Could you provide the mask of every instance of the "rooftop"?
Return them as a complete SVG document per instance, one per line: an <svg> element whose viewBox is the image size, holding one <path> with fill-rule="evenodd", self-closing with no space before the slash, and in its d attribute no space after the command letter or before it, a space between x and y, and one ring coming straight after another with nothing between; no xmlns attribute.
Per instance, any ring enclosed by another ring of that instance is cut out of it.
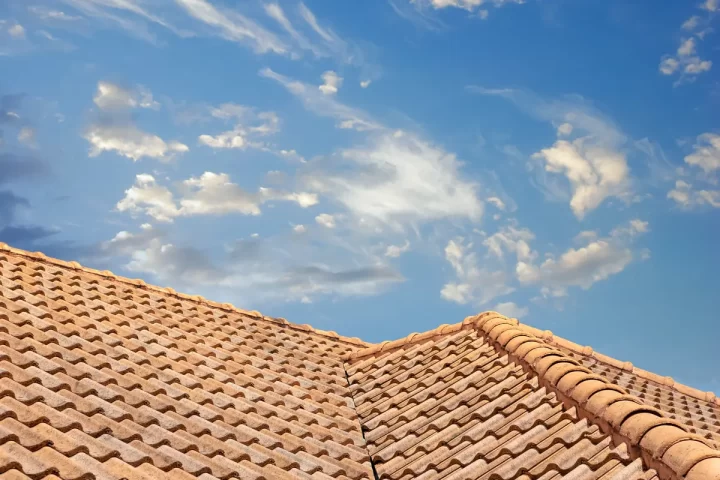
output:
<svg viewBox="0 0 720 480"><path fill-rule="evenodd" d="M449 479L472 478L503 479L719 479L720 473L720 402L713 393L702 392L611 358L491 311L398 340L373 344L177 292L0 244L0 475L4 478L118 479L239 478Z"/></svg>

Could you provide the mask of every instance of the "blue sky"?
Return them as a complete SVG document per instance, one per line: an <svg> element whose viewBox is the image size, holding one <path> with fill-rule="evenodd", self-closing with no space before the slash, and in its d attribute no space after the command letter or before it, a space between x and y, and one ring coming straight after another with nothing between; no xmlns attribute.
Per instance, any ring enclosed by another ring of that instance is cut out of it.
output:
<svg viewBox="0 0 720 480"><path fill-rule="evenodd" d="M720 152L718 2L512 0L380 0L365 2L234 2L215 0L9 0L0 7L0 241L250 309L373 341L398 338L492 308L620 359L702 389L720 392L719 318Z"/></svg>

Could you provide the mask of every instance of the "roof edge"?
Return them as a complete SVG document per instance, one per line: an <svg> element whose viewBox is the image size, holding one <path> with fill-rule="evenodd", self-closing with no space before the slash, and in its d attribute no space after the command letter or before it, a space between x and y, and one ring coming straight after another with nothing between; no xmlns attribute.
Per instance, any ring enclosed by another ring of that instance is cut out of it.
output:
<svg viewBox="0 0 720 480"><path fill-rule="evenodd" d="M579 414L598 426L616 442L628 445L631 454L641 458L649 468L655 469L663 480L720 480L720 451L710 445L703 437L691 433L680 423L668 417L662 411L644 404L641 399L629 394L623 389L585 367L514 319L506 317L496 312L487 312L465 319L461 325L469 324L517 363L537 376L541 384L555 393L567 405L576 408Z"/></svg>
<svg viewBox="0 0 720 480"><path fill-rule="evenodd" d="M0 252L8 252L14 255L28 258L41 263L49 264L77 271L81 271L104 278L109 279L138 288L150 290L183 300L190 301L202 305L227 312L236 313L258 320L262 320L294 330L314 334L353 345L364 349L371 345L357 337L347 337L340 335L336 332L316 329L308 324L294 324L282 317L268 317L255 310L251 311L241 309L230 303L220 303L209 300L199 295L191 295L180 293L169 287L162 287L150 284L141 279L132 279L117 275L108 270L101 271L82 265L76 261L66 261L50 257L41 252L32 252L13 247L0 241Z"/></svg>

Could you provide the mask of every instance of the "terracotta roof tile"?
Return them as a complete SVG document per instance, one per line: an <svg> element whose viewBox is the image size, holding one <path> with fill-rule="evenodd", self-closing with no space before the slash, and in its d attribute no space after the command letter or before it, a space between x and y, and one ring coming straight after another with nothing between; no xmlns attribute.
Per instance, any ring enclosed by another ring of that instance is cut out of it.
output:
<svg viewBox="0 0 720 480"><path fill-rule="evenodd" d="M196 297L16 249L0 245L0 477L12 479L286 479L536 479L720 480L720 404L715 397L653 374L491 312L398 340L374 345Z"/></svg>
<svg viewBox="0 0 720 480"><path fill-rule="evenodd" d="M63 479L106 478L207 478L296 478L324 473L332 478L365 479L372 477L370 462L346 380L342 357L367 343L333 334L190 297L20 251L0 250L0 476L10 478L56 476Z"/></svg>

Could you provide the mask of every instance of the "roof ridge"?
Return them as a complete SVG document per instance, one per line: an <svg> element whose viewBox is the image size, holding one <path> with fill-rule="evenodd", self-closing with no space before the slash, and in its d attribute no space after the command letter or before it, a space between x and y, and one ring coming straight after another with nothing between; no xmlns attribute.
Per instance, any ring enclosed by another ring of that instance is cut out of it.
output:
<svg viewBox="0 0 720 480"><path fill-rule="evenodd" d="M720 478L720 451L710 446L703 437L688 432L684 425L666 416L663 411L644 404L641 399L596 374L519 323L517 319L511 319L493 311L466 318L461 325L471 325L482 335L489 339L495 347L507 353L510 359L537 376L541 384L556 394L566 406L575 407L580 415L598 426L616 442L625 443L633 456L641 458L647 466L656 470L661 478L669 480L699 480Z"/></svg>
<svg viewBox="0 0 720 480"><path fill-rule="evenodd" d="M417 343L431 339L435 337L452 333L462 330L474 329L473 325L461 322L454 324L443 324L431 330L420 333L416 332L412 333L405 337L391 341L384 341L380 343L371 345L348 354L345 359L346 361L353 360L373 355L379 353L383 353L400 348L404 346Z"/></svg>
<svg viewBox="0 0 720 480"><path fill-rule="evenodd" d="M611 357L594 351L592 347L580 345L564 338L555 336L551 330L541 330L518 321L518 327L540 338L551 345L556 346L570 350L574 353L595 359L609 365L634 374L645 379L671 388L685 395L720 406L720 397L716 396L714 392L706 392L675 381L669 376L663 377L652 372L635 367L631 362L623 362ZM380 353L384 353L408 345L431 339L437 336L453 333L462 330L474 328L467 320L481 315L493 313L502 315L496 312L488 311L475 316L468 317L462 322L454 324L444 324L422 333L414 332L402 338L391 341L384 341L353 352L347 356L345 360L353 360Z"/></svg>
<svg viewBox="0 0 720 480"><path fill-rule="evenodd" d="M649 371L636 367L629 361L624 362L604 354L594 351L592 347L588 346L583 346L562 337L555 336L551 330L543 330L518 322L519 327L527 330L531 333L552 345L567 349L576 354L595 359L606 364L625 371L633 373L639 377L661 385L667 386L683 394L694 398L712 403L720 406L720 398L713 392L700 390L696 388L677 382L670 376L661 376Z"/></svg>
<svg viewBox="0 0 720 480"><path fill-rule="evenodd" d="M366 348L372 344L364 341L357 337L348 337L340 335L336 332L316 329L308 324L295 324L281 317L268 317L255 310L251 311L241 309L230 303L222 303L211 301L200 295L190 295L178 292L169 287L162 287L150 284L141 279L132 279L115 274L107 269L102 271L81 265L76 261L66 261L50 257L39 251L33 252L13 247L4 242L0 242L0 252L5 251L15 255L29 258L36 261L74 270L78 270L139 288L144 288L180 299L229 312L238 313L259 320L270 322L290 329L314 334L360 347Z"/></svg>

